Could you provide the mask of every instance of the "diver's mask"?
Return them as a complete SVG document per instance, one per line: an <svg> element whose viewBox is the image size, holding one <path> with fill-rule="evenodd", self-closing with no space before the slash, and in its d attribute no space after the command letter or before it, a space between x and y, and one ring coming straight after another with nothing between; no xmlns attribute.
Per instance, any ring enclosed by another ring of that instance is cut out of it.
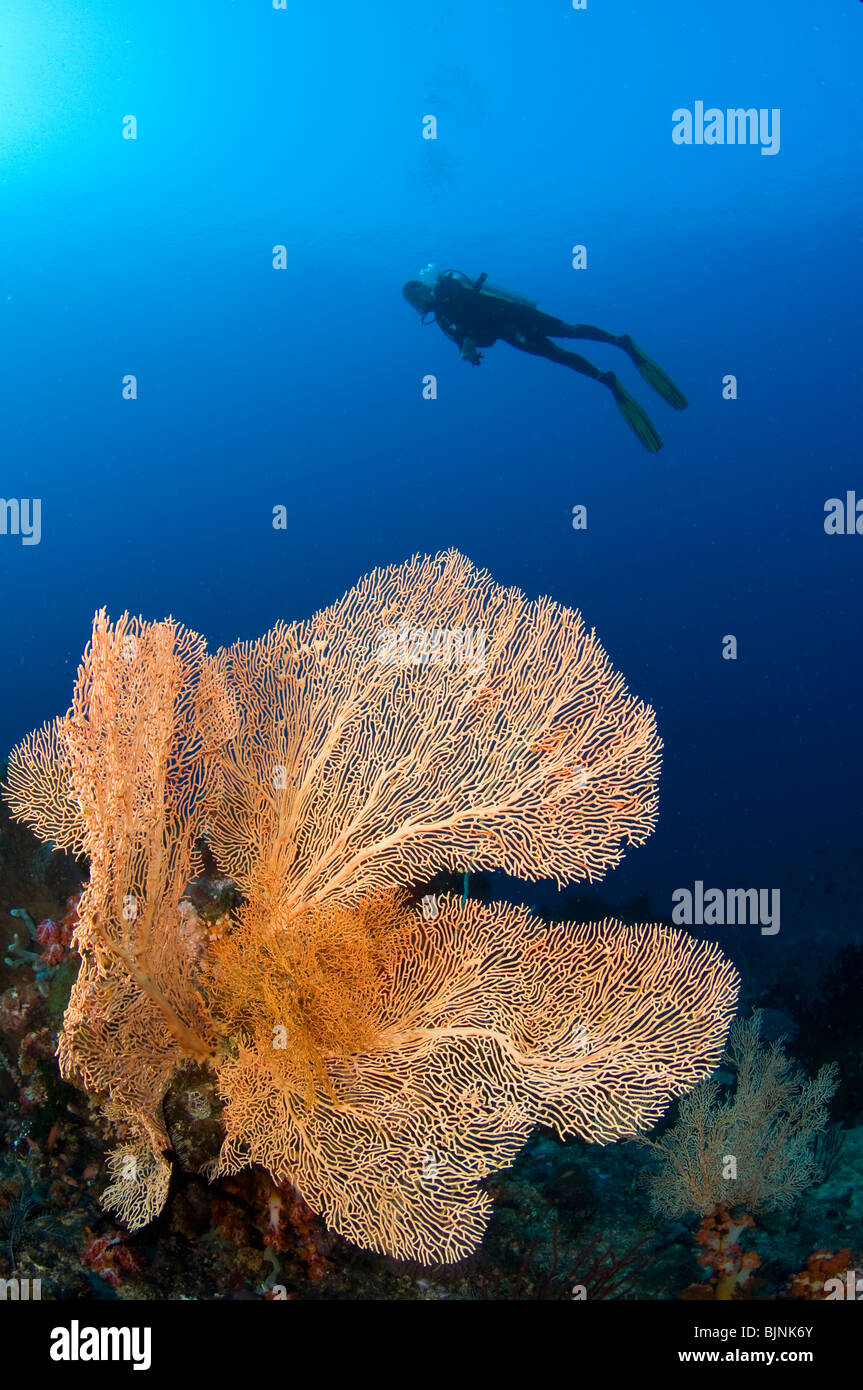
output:
<svg viewBox="0 0 863 1390"><path fill-rule="evenodd" d="M418 278L407 282L403 288L403 297L421 314L424 323L428 314L433 313L434 307L433 288Z"/></svg>

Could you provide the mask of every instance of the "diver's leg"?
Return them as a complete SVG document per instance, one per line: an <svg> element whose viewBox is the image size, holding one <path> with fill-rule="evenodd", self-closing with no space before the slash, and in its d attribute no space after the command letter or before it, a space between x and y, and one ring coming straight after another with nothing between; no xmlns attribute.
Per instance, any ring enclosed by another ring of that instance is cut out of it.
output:
<svg viewBox="0 0 863 1390"><path fill-rule="evenodd" d="M548 336L554 337L577 338L605 343L616 346L622 346L622 340L618 337L592 325L582 324L573 325L553 316L541 314L542 324L542 332Z"/></svg>
<svg viewBox="0 0 863 1390"><path fill-rule="evenodd" d="M648 451L655 452L662 448L662 440L649 418L639 404L621 385L614 373L600 371L588 359L562 348L547 338L529 338L519 333L505 340L523 351L555 361L605 385L611 392L620 411L627 423Z"/></svg>
<svg viewBox="0 0 863 1390"><path fill-rule="evenodd" d="M543 325L542 331L549 337L577 338L610 344L619 347L627 353L641 375L673 408L680 410L687 408L688 400L668 375L636 345L630 335L614 335L594 326L585 324L572 325L558 319L553 319L554 329ZM545 321L552 318L547 315L540 315Z"/></svg>
<svg viewBox="0 0 863 1390"><path fill-rule="evenodd" d="M521 350L533 355L537 355L570 367L597 381L605 375L586 358L562 348L547 337L539 335L528 335L522 332L518 332L511 334L507 334L504 340Z"/></svg>

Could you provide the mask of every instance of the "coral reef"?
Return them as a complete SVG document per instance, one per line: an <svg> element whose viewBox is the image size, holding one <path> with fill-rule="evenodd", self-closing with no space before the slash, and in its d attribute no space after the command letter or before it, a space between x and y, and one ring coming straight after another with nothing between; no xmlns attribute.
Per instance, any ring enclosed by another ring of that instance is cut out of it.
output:
<svg viewBox="0 0 863 1390"><path fill-rule="evenodd" d="M180 1147L168 1206L160 1219L129 1237L98 1209L98 1195L105 1186L104 1148L110 1134L100 1104L58 1081L54 1053L63 1003L54 1015L32 983L32 969L23 966L6 977L30 998L28 1026L14 1035L0 1030L0 1049L10 1061L0 1072L0 1275L42 1280L42 1298L108 1299L521 1300L714 1298L712 1270L696 1258L707 1253L682 1221L657 1222L641 1180L651 1151L631 1144L599 1146L574 1139L560 1143L549 1130L537 1130L511 1167L482 1183L494 1205L482 1246L476 1254L453 1265L425 1267L361 1251L326 1230L289 1183L276 1185L260 1167L205 1183L194 1171L217 1155L224 1134L213 1073L188 1061L173 1077L163 1104L172 1149ZM856 1270L863 1190L863 1131L850 1129L831 1163L831 1174L802 1201L766 1214L738 1235L740 1259L755 1251L761 1263L735 1291L738 1299L837 1298L818 1278L822 1251L824 1279L836 1278L847 1293L849 1271ZM202 923L219 921L231 896L221 876L194 880ZM18 1049L27 1032L45 1027L45 1056L28 1079L18 1069ZM16 887L19 901L35 901L56 921L64 914L62 895L47 901L22 879ZM36 1079L46 1098L23 1111L18 1096ZM600 922L610 910L602 904L592 915ZM12 1227L14 1266L5 1241ZM84 1261L89 1252L104 1268Z"/></svg>
<svg viewBox="0 0 863 1390"><path fill-rule="evenodd" d="M817 1250L808 1257L805 1268L790 1279L786 1294L787 1298L811 1301L821 1300L836 1294L843 1298L846 1294L855 1299L862 1290L860 1283L863 1279L859 1265L855 1266L850 1247L836 1252Z"/></svg>
<svg viewBox="0 0 863 1390"><path fill-rule="evenodd" d="M761 1011L756 1010L749 1019L739 1019L731 1028L724 1063L734 1070L735 1090L727 1096L718 1077L707 1079L681 1100L676 1124L657 1139L640 1141L663 1159L661 1168L645 1176L655 1209L672 1218L696 1211L703 1217L694 1241L702 1248L697 1260L709 1273L709 1284L691 1285L681 1297L725 1300L750 1296L753 1277L763 1262L758 1252L742 1248L739 1237L756 1226L752 1214L789 1208L826 1173L818 1158L826 1151L816 1143L827 1123L827 1106L837 1087L837 1069L832 1064L822 1068L815 1078L809 1078L785 1056L781 1038L768 1047L760 1041Z"/></svg>
<svg viewBox="0 0 863 1390"><path fill-rule="evenodd" d="M694 1241L702 1248L697 1260L709 1273L709 1283L694 1286L684 1291L681 1297L707 1297L709 1291L716 1300L728 1300L743 1296L761 1262L757 1252L743 1250L739 1243L739 1237L756 1223L748 1212L736 1217L721 1203L712 1211L704 1215Z"/></svg>
<svg viewBox="0 0 863 1390"><path fill-rule="evenodd" d="M735 1093L725 1098L720 1081L712 1078L703 1082L681 1101L676 1125L661 1138L643 1141L663 1159L663 1167L649 1179L655 1207L670 1217L694 1211L704 1214L721 1207L744 1207L751 1212L769 1211L792 1203L820 1176L815 1156L815 1137L827 1124L827 1105L838 1086L836 1065L827 1065L811 1080L785 1055L781 1039L767 1048L760 1041L761 1012L756 1010L749 1019L738 1019L730 1031L725 1062L735 1071Z"/></svg>
<svg viewBox="0 0 863 1390"><path fill-rule="evenodd" d="M670 1102L709 1074L719 1057L736 1001L737 975L717 949L664 926L541 924L525 909L433 898L433 911L410 909L401 890L441 870L466 874L497 868L530 879L595 880L651 832L656 818L659 745L652 711L632 698L578 614L500 587L451 552L373 573L328 611L210 657L201 638L175 624L97 615L68 714L30 736L10 757L7 796L14 813L43 837L91 862L73 941L81 958L58 1045L62 1074L107 1100L104 1113L121 1131L102 1202L135 1231L162 1211L169 1187L171 1143L211 1177L261 1163L281 1190L289 1182L330 1227L363 1247L430 1263L459 1260L477 1246L490 1211L480 1180L511 1162L537 1122L603 1144L654 1123ZM204 912L189 895L208 855L223 878L222 912ZM215 1121L226 1131L218 1158L208 1159ZM475 634L471 646L444 642L439 633Z"/></svg>

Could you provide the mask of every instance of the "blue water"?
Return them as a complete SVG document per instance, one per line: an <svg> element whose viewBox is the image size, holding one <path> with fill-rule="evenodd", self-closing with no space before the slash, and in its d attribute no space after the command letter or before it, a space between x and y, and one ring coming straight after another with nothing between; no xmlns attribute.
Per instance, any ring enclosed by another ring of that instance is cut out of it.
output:
<svg viewBox="0 0 863 1390"><path fill-rule="evenodd" d="M666 747L659 829L603 886L612 901L645 889L664 913L678 884L772 885L788 865L805 866L817 845L847 846L859 839L862 536L825 536L824 501L863 487L859 356L863 6L784 0L732 0L708 8L639 0L537 3L391 4L256 0L96 0L87 7L50 0L5 0L0 41L3 496L42 499L41 543L0 535L1 749L65 707L95 608L175 616L219 645L328 605L369 568L454 545L503 582L580 608L637 695L655 706ZM600 385L499 343L476 371L401 299L401 284L429 261L479 274L536 298L545 311L631 335L680 383L692 406L675 414L615 348L582 347L600 367L614 367L666 439L658 456L643 451ZM781 110L781 149L674 144L671 112L696 103ZM572 530L572 507L588 506L588 531ZM724 635L737 635L739 660L721 659ZM421 398L424 374L438 376L438 400ZM721 399L725 374L738 376L739 399ZM587 245L587 270L571 268L572 245ZM125 374L138 377L138 400L121 399ZM425 115L438 117L437 141L421 138ZM272 529L277 504L289 508L288 530ZM272 269L275 245L288 247L288 269ZM137 117L137 140L122 139L123 117Z"/></svg>

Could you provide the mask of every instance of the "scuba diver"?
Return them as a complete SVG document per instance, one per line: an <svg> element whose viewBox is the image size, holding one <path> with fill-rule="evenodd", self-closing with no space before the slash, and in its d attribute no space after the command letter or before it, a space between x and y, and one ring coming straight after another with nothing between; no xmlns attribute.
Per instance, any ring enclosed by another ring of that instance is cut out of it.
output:
<svg viewBox="0 0 863 1390"><path fill-rule="evenodd" d="M522 351L562 364L608 387L624 419L648 451L657 452L662 446L661 438L644 410L620 383L613 371L602 372L584 357L560 347L552 338L583 339L615 345L626 352L642 376L674 409L683 410L689 402L667 374L639 348L628 334L617 336L587 324L573 325L537 309L535 302L487 283L486 272L473 281L460 271L450 270L440 272L433 264L403 287L404 298L421 314L423 323L436 322L447 337L458 345L462 359L478 367L484 355L477 349L490 347L499 339Z"/></svg>

